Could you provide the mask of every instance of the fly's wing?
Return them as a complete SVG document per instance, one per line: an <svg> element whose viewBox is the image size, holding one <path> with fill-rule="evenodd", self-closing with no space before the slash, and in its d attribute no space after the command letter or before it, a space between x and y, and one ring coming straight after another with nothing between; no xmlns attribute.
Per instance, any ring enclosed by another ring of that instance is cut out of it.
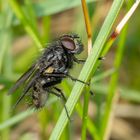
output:
<svg viewBox="0 0 140 140"><path fill-rule="evenodd" d="M24 97L33 85L34 84L36 79L38 76L37 74L35 77L31 77L29 80L29 81L26 86L26 87L21 95L16 102L12 108L13 109L17 108L16 107ZM37 73L37 72L38 71L34 72Z"/></svg>
<svg viewBox="0 0 140 140"><path fill-rule="evenodd" d="M15 84L11 89L10 89L8 94L12 94L20 85L26 82L26 87L25 87L23 92L20 97L19 97L17 101L13 107L13 109L15 108L24 97L28 92L30 89L34 84L36 80L40 75L40 72L38 68L35 67L39 67L39 63L38 65L35 65L28 69L27 72L25 72ZM51 64L49 63L48 63L45 68L48 69Z"/></svg>
<svg viewBox="0 0 140 140"><path fill-rule="evenodd" d="M23 84L27 79L29 79L30 76L35 72L37 68L36 69L36 65L34 65L28 69L16 82L14 86L8 91L8 95L12 94L13 93L18 89L16 88L20 88L18 87Z"/></svg>

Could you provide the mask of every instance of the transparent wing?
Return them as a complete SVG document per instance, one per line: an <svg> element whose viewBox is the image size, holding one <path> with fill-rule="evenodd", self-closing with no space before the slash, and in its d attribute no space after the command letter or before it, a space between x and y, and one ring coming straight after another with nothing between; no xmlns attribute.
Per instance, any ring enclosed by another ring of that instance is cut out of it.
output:
<svg viewBox="0 0 140 140"><path fill-rule="evenodd" d="M23 92L16 102L12 108L14 110L16 107L24 97L33 85L34 84L37 77L37 74L35 77L31 77L25 88Z"/></svg>
<svg viewBox="0 0 140 140"><path fill-rule="evenodd" d="M21 85L27 80L28 80L31 75L36 71L36 65L34 65L28 69L16 82L13 87L10 87L12 88L8 91L8 95L12 94L13 93L17 90L18 87L19 89L20 85Z"/></svg>

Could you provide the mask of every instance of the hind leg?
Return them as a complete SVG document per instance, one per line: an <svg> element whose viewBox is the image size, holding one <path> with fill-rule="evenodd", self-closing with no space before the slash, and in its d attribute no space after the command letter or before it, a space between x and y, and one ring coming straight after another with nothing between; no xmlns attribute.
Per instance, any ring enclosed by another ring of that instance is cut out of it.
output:
<svg viewBox="0 0 140 140"><path fill-rule="evenodd" d="M66 102L66 98L61 90L62 90L56 87L53 87L57 92L55 92L51 90L48 90L48 92L52 93L52 94L54 94L55 96L60 97L62 99L63 103L68 119L71 121L70 117L67 109L65 105L65 102ZM57 93L58 92L58 93ZM60 93L60 94L59 94Z"/></svg>

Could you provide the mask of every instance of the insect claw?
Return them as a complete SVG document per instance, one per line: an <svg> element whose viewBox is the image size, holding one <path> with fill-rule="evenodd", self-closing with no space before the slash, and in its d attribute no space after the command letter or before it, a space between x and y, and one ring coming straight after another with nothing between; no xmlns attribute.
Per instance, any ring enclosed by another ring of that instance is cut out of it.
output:
<svg viewBox="0 0 140 140"><path fill-rule="evenodd" d="M105 58L106 57L102 56L97 59L99 60L105 60Z"/></svg>
<svg viewBox="0 0 140 140"><path fill-rule="evenodd" d="M94 94L91 90L89 91L92 96L94 96Z"/></svg>

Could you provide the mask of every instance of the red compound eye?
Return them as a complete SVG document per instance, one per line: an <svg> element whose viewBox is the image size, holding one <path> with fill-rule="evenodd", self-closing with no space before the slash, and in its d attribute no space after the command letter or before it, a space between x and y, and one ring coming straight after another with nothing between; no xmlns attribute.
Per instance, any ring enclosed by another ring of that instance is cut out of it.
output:
<svg viewBox="0 0 140 140"><path fill-rule="evenodd" d="M62 45L66 48L72 51L75 49L75 44L74 40L68 37L63 37L61 40Z"/></svg>

